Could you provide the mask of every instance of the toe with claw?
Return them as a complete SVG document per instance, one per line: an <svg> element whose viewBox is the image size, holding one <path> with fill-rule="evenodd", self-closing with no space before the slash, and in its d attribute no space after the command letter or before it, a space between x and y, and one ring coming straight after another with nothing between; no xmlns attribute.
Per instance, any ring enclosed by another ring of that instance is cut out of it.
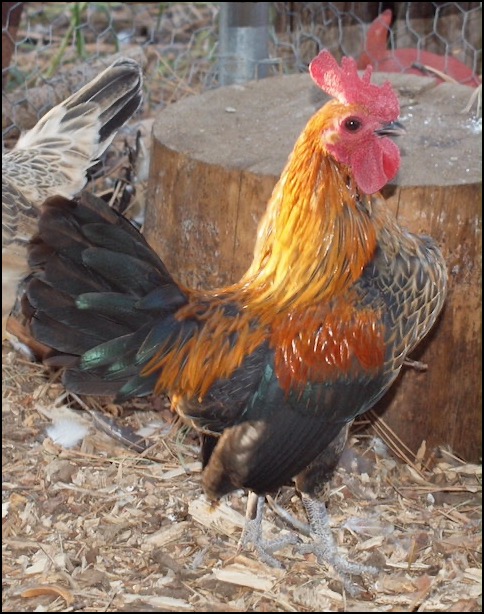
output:
<svg viewBox="0 0 484 614"><path fill-rule="evenodd" d="M363 589L352 581L352 576L376 575L380 570L375 567L349 561L339 554L329 523L329 517L324 503L320 501L303 494L302 499L309 520L311 543L295 546L301 554L313 553L320 564L325 563L331 565L340 576L346 590L352 596L360 595Z"/></svg>
<svg viewBox="0 0 484 614"><path fill-rule="evenodd" d="M274 552L288 545L300 544L300 540L295 533L290 533L276 540L269 541L264 539L262 533L262 522L265 503L265 497L257 495L253 492L249 493L246 511L246 522L238 545L238 549L246 548L248 545L252 545L263 562L273 567L282 568L282 564L273 556Z"/></svg>

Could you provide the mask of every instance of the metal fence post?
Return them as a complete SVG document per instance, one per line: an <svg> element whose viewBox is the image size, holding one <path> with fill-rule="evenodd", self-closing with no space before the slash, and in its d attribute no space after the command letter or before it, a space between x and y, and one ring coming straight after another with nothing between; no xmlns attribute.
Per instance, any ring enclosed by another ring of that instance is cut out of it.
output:
<svg viewBox="0 0 484 614"><path fill-rule="evenodd" d="M220 12L219 35L219 79L220 85L227 85L237 83L242 83L267 76L269 10L270 2L222 2Z"/></svg>

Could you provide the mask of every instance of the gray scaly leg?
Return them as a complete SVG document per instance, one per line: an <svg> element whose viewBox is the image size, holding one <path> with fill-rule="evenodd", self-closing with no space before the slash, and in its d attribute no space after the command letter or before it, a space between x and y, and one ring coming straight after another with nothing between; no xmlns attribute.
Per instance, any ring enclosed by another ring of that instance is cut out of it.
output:
<svg viewBox="0 0 484 614"><path fill-rule="evenodd" d="M251 491L248 496L245 525L237 548L241 549L246 547L250 544L252 545L263 562L271 566L281 568L281 564L272 554L276 551L285 546L291 544L295 544L299 542L298 536L292 533L277 540L269 541L264 540L262 534L262 524L265 501L265 496L259 496Z"/></svg>
<svg viewBox="0 0 484 614"><path fill-rule="evenodd" d="M309 496L309 495L302 493L302 499L308 518L310 526L310 535L313 543L297 545L297 549L301 554L314 553L319 563L325 562L329 564L337 571L341 578L348 593L354 596L361 592L361 588L354 584L351 578L352 575L361 576L365 574L375 575L379 572L378 568L348 561L340 555L329 524L329 517L324 503Z"/></svg>

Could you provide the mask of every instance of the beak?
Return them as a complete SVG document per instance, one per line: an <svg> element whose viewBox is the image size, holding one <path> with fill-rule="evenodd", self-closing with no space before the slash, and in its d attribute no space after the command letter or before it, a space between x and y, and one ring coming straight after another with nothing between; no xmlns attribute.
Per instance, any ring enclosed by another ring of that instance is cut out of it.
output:
<svg viewBox="0 0 484 614"><path fill-rule="evenodd" d="M406 131L403 125L400 122L396 121L384 125L380 128L375 131L376 134L380 136L398 136L405 135Z"/></svg>

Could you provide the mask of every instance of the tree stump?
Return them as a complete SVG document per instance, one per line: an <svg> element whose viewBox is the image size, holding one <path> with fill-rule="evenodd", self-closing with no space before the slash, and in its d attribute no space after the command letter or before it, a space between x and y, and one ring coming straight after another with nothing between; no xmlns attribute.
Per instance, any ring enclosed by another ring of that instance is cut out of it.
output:
<svg viewBox="0 0 484 614"><path fill-rule="evenodd" d="M429 234L437 240L446 258L450 278L447 305L437 325L412 357L429 365L426 371L405 368L398 382L378 407L388 425L411 450L416 451L424 439L428 448L446 444L468 461L478 461L481 447L482 366L481 303L482 260L481 243L482 166L481 129L472 112L463 112L473 91L468 87L446 83L435 88L433 80L416 76L374 74L374 82L391 81L399 94L402 120L408 133L397 141L402 151L402 168L394 183L386 187L383 194L401 222L414 232ZM226 87L188 98L166 108L155 121L145 235L177 279L191 286L213 288L237 280L251 262L258 222L291 150L306 121L325 100L321 91L316 92L308 74L278 77Z"/></svg>

